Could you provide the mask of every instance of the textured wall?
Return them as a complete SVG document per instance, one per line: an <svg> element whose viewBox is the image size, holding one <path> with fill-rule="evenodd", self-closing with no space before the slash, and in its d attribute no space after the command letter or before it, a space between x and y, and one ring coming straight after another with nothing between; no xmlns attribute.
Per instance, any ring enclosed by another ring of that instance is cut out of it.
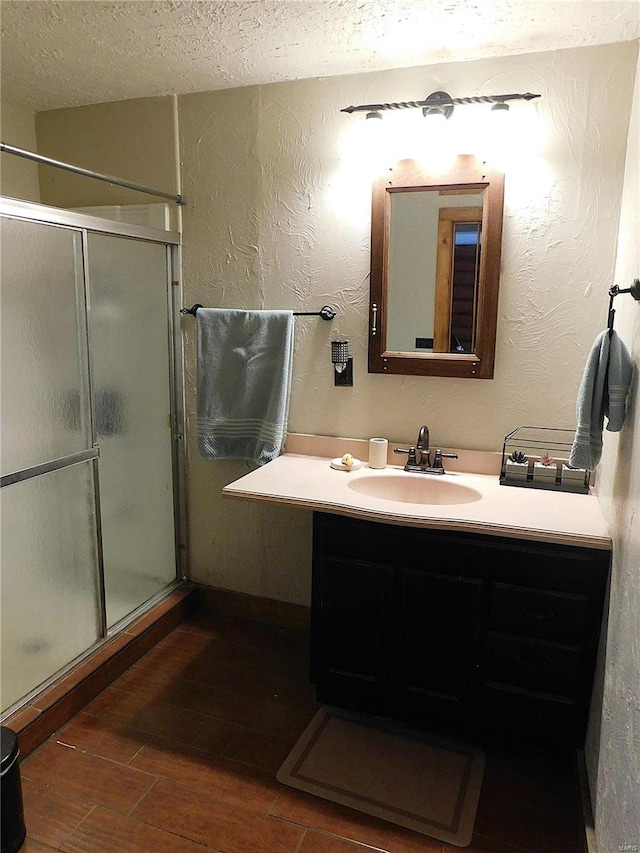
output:
<svg viewBox="0 0 640 853"><path fill-rule="evenodd" d="M166 97L91 105L86 107L55 110L38 113L35 120L40 154L108 175L112 175L171 193L176 192L175 183L174 107L172 98ZM43 203L63 207L149 203L153 197L127 189L42 165L40 177Z"/></svg>
<svg viewBox="0 0 640 853"><path fill-rule="evenodd" d="M179 101L184 190L189 200L184 219L186 300L219 307L317 309L326 302L335 306L339 315L330 325L316 319L297 319L294 368L289 426L290 431L361 437L378 434L400 442L414 439L419 424L428 423L434 444L499 451L505 434L522 423L573 427L575 395L590 344L606 320L607 289L612 283L628 121L638 45L630 43L183 96ZM344 157L344 143L356 119L339 112L350 103L404 100L439 89L458 94L516 91L541 92L541 101L521 107L534 111L547 135L541 159L515 159L506 175L504 235L495 380L490 381L371 375L366 373L370 186L356 181L353 163ZM245 505L220 499L221 487L247 470L242 463L208 463L197 458L191 428L189 484L192 577L197 581L302 603L308 602L310 521L306 512ZM354 388L334 388L328 346L331 338L350 339L354 358ZM189 426L194 427L194 323L186 319Z"/></svg>
<svg viewBox="0 0 640 853"><path fill-rule="evenodd" d="M0 191L2 195L36 202L40 202L40 194L37 165L22 158L6 154L0 154ZM0 104L0 118L2 129L2 142L31 151L37 151L35 120L35 113L31 110L21 107L17 107L3 100Z"/></svg>
<svg viewBox="0 0 640 853"><path fill-rule="evenodd" d="M598 486L600 500L614 543L606 651L601 652L587 745L587 756L599 849L603 851L638 850L640 846L640 408L638 396L640 365L640 305L625 294L615 299L615 328L628 347L635 365L635 375L628 403L628 414L623 430L616 434L606 432ZM621 287L628 287L640 274L640 82L637 74L627 156L615 276L615 282Z"/></svg>

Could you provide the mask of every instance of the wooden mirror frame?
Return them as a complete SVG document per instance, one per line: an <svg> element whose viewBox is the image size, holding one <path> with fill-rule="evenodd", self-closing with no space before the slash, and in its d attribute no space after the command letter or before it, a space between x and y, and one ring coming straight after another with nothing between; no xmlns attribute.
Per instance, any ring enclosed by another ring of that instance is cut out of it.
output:
<svg viewBox="0 0 640 853"><path fill-rule="evenodd" d="M504 175L488 168L486 164L471 155L460 155L446 174L425 172L415 160L402 160L374 183L372 197L369 349L368 373L416 375L485 379L493 378L494 366L503 219ZM395 191L440 190L483 190L482 245L480 260L475 353L418 353L386 350L388 302L387 295L390 227L391 194Z"/></svg>

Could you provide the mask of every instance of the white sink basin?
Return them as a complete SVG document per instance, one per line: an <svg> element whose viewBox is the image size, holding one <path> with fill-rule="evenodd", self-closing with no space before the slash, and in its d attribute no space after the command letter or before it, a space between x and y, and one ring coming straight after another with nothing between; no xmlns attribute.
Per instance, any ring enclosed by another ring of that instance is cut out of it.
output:
<svg viewBox="0 0 640 853"><path fill-rule="evenodd" d="M474 489L464 485L440 479L436 476L407 473L389 476L362 476L349 482L348 487L361 494L371 497L396 502L417 504L448 505L471 503L481 499L482 495Z"/></svg>

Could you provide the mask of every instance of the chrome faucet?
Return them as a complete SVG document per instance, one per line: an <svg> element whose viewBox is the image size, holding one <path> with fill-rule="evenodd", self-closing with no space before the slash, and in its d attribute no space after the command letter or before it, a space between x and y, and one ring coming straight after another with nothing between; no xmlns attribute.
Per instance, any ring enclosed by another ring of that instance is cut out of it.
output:
<svg viewBox="0 0 640 853"><path fill-rule="evenodd" d="M404 453L408 455L407 463L404 467L404 471L420 472L424 472L430 464L429 453L429 431L428 426L424 425L420 427L416 444L411 446L407 449L397 448L393 449L395 453Z"/></svg>
<svg viewBox="0 0 640 853"><path fill-rule="evenodd" d="M423 424L420 428L416 444L416 456L419 465L423 468L430 465L429 452L429 430L427 426Z"/></svg>
<svg viewBox="0 0 640 853"><path fill-rule="evenodd" d="M433 465L430 460L429 437L429 430L427 426L423 424L420 428L415 446L411 446L407 449L398 448L394 448L394 453L403 453L408 455L407 462L404 467L405 471L439 475L445 473L442 458L449 458L458 459L457 454L448 454L444 453L439 449L435 450L434 454Z"/></svg>

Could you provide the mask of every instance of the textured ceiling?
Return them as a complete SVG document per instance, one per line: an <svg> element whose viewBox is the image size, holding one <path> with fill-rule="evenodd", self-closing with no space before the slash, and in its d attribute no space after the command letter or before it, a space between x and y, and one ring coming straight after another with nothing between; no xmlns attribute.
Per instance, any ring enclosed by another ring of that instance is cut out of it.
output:
<svg viewBox="0 0 640 853"><path fill-rule="evenodd" d="M100 0L2 0L0 7L2 30L2 98L16 105L39 110L151 96L211 90L296 79L354 73L441 62L617 42L638 38L640 0L421 0L195 0L133 0L107 3Z"/></svg>

